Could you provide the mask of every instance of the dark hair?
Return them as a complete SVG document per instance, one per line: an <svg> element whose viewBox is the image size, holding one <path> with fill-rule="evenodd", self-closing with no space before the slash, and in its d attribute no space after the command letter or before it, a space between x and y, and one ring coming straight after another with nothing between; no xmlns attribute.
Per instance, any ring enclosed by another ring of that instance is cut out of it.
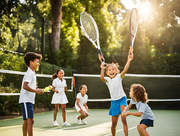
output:
<svg viewBox="0 0 180 136"><path fill-rule="evenodd" d="M143 103L147 103L148 101L148 97L146 91L146 90L142 85L138 84L133 84L132 83L131 88L133 91L133 95L135 98L137 102L142 101Z"/></svg>
<svg viewBox="0 0 180 136"><path fill-rule="evenodd" d="M57 72L53 74L52 79L53 80L58 77L57 75L59 71L63 71L64 73L64 70L63 69L59 69L56 71Z"/></svg>
<svg viewBox="0 0 180 136"><path fill-rule="evenodd" d="M79 90L82 90L83 87L87 87L86 88L88 87L85 85L81 85L79 88Z"/></svg>
<svg viewBox="0 0 180 136"><path fill-rule="evenodd" d="M41 60L42 59L42 55L40 54L39 54L32 52L27 52L24 57L25 64L29 67L30 63L30 61L35 61L33 60L37 59Z"/></svg>

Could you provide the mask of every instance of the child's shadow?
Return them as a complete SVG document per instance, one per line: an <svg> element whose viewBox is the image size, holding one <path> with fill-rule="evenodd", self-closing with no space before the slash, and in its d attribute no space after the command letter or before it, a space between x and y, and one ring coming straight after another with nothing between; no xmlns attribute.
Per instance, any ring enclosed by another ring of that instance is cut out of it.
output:
<svg viewBox="0 0 180 136"><path fill-rule="evenodd" d="M86 124L88 125L83 124L73 123L71 123L71 126L64 126L60 125L55 127L56 126L50 125L43 126L39 126L37 127L43 130L44 128L44 130L48 130L52 129L55 130L60 129L67 130L71 130L84 128L92 126L93 125Z"/></svg>

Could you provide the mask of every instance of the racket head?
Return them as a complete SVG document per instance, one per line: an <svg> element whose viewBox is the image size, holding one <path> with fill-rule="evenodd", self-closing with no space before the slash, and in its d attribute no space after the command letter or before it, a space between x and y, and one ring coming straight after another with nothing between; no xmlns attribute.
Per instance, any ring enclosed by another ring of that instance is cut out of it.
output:
<svg viewBox="0 0 180 136"><path fill-rule="evenodd" d="M79 16L79 20L80 26L85 35L93 44L97 49L100 49L99 42L99 33L97 25L93 17L88 13L84 11L82 12L81 12ZM94 43L97 42L97 45Z"/></svg>
<svg viewBox="0 0 180 136"><path fill-rule="evenodd" d="M130 46L134 47L133 46L135 37L137 32L138 24L138 10L135 8L133 8L130 13L129 29L130 33Z"/></svg>

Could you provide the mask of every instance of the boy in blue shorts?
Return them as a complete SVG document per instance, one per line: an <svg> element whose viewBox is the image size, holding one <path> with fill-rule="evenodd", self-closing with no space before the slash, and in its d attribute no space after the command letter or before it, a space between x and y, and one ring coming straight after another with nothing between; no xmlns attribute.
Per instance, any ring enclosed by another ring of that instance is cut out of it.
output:
<svg viewBox="0 0 180 136"><path fill-rule="evenodd" d="M20 95L19 102L21 105L23 117L24 122L23 125L22 129L23 131L23 136L27 136L28 133L28 136L33 136L33 125L34 121L33 116L34 112L33 111L33 105L35 102L35 93L42 94L44 90L42 89L36 89L36 78L35 71L39 66L40 65L39 62L42 58L41 54L38 54L33 52L29 52L25 54L24 59L25 63L28 67L28 69L25 74L23 78Z"/></svg>
<svg viewBox="0 0 180 136"><path fill-rule="evenodd" d="M151 109L148 105L148 103L147 105L148 99L147 94L145 89L142 85L138 84L135 84L131 85L131 88L129 93L131 98L130 104L126 107L122 114L124 117L124 115L126 116L131 115L139 117L141 117L141 120L138 126L137 127L138 131L140 136L149 136L148 131L147 133L146 128L151 127L153 127L154 117L154 115ZM130 112L126 110L129 110L131 108L132 104L135 104L138 111L139 112Z"/></svg>

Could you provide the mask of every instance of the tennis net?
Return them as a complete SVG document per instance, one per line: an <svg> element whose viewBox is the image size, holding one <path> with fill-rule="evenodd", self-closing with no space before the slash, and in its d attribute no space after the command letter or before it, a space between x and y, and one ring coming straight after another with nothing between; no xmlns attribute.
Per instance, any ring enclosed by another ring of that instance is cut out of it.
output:
<svg viewBox="0 0 180 136"><path fill-rule="evenodd" d="M25 73L25 72L16 71L6 70L0 69L0 111L0 115L3 115L15 112L21 113L21 108L19 104L19 98L21 87L23 77ZM51 100L54 93L55 92L50 91L40 95L36 94L34 108L41 109L47 109L51 110L53 106L51 104ZM67 84L68 92L66 92L66 95L69 101L70 102L66 105L71 108L74 104L74 99L73 86L72 81L73 83L73 77L64 77L64 79L66 79ZM36 74L38 88L44 88L47 86L52 84L52 75L38 74Z"/></svg>
<svg viewBox="0 0 180 136"><path fill-rule="evenodd" d="M149 102L148 104L150 105L152 109L165 109L180 110L180 75L153 75L133 74L126 74L122 82L124 90L127 96L129 102L130 98L129 96L130 86L134 83L142 84L145 87L148 94ZM110 101L111 101L108 88L105 83L103 83L100 79L100 75L80 74L72 74L75 78L75 93L76 95L79 91L79 87L83 84L87 85L88 89L87 96L88 94L88 104L90 107L97 108L109 108L110 106Z"/></svg>
<svg viewBox="0 0 180 136"><path fill-rule="evenodd" d="M0 69L0 95L19 95L19 94L21 87L23 77L25 73L25 72L16 71L6 70ZM38 88L45 88L47 86L52 84L52 75L38 74L36 74L37 80L37 84ZM73 91L73 86L72 81L73 83L73 77L64 77L64 79L66 79L68 91ZM15 94L12 94L13 93Z"/></svg>

